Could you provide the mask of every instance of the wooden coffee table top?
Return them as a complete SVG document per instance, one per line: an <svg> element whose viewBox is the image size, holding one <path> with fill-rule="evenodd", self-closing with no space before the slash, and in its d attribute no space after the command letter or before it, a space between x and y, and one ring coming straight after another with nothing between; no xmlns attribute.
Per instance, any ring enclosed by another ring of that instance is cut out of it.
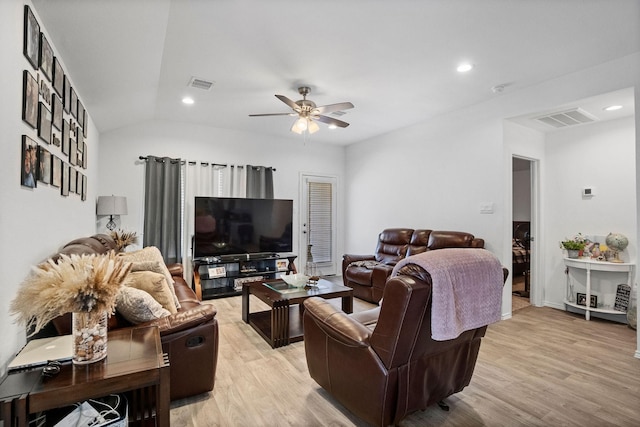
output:
<svg viewBox="0 0 640 427"><path fill-rule="evenodd" d="M283 280L278 279L274 280L269 280L262 282L255 282L247 284L251 287L251 294L255 295L266 303L270 305L269 301L288 300L290 304L300 304L306 299L310 297L316 296L328 299L348 296L354 292L352 288L336 284L324 279L319 280L317 286L300 288L293 287L289 287L282 289L281 285L287 285Z"/></svg>

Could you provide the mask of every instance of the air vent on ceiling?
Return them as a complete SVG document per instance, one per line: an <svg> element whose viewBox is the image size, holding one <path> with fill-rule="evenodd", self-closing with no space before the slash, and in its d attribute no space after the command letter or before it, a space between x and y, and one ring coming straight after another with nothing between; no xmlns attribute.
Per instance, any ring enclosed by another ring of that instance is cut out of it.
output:
<svg viewBox="0 0 640 427"><path fill-rule="evenodd" d="M333 115L338 117L342 116L346 114L346 112L342 111L335 111L331 113Z"/></svg>
<svg viewBox="0 0 640 427"><path fill-rule="evenodd" d="M570 110L548 114L547 115L535 118L539 121L555 128L559 128L577 125L595 121L596 119L584 111L579 108L575 108Z"/></svg>
<svg viewBox="0 0 640 427"><path fill-rule="evenodd" d="M193 88L205 90L209 90L213 87L214 83L214 82L194 77L192 77L189 82L188 86Z"/></svg>

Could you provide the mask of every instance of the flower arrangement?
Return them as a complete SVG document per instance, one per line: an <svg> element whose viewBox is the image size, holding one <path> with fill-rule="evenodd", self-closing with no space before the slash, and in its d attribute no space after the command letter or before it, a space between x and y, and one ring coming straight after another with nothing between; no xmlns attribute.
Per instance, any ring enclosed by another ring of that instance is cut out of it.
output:
<svg viewBox="0 0 640 427"><path fill-rule="evenodd" d="M130 245L138 243L138 237L136 232L127 232L123 230L116 230L110 232L111 238L113 238L115 242L119 252L123 252L126 247Z"/></svg>
<svg viewBox="0 0 640 427"><path fill-rule="evenodd" d="M581 233L577 233L574 237L570 239L566 239L561 242L561 247L568 250L583 250L588 240Z"/></svg>
<svg viewBox="0 0 640 427"><path fill-rule="evenodd" d="M33 330L32 335L39 331L54 318L70 312L106 312L111 315L115 309L115 301L121 285L131 268L131 264L112 252L105 255L64 255L56 262L52 259L34 267L29 275L21 285L10 307L11 314L16 315L19 323L26 324L28 330Z"/></svg>

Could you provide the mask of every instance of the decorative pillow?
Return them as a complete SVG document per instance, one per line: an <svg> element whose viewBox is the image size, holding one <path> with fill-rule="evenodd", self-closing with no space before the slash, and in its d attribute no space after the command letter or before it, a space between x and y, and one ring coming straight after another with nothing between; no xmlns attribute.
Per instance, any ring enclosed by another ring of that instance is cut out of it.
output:
<svg viewBox="0 0 640 427"><path fill-rule="evenodd" d="M128 261L134 263L132 267L132 271L140 271L135 269L134 268L136 263L143 263L138 267L141 270L147 269L143 267L151 267L147 270L162 273L166 279L166 280L174 299L176 309L180 309L180 304L175 293L174 282L172 277L166 265L159 249L153 246L149 246L137 251L120 253L119 256L123 256Z"/></svg>
<svg viewBox="0 0 640 427"><path fill-rule="evenodd" d="M170 312L165 309L150 295L144 291L123 285L120 289L116 298L116 310L126 319L133 324L137 324L169 316Z"/></svg>
<svg viewBox="0 0 640 427"><path fill-rule="evenodd" d="M171 291L163 275L161 274L150 271L137 271L135 272L130 272L124 281L124 285L143 290L149 294L167 310L173 315L177 312Z"/></svg>

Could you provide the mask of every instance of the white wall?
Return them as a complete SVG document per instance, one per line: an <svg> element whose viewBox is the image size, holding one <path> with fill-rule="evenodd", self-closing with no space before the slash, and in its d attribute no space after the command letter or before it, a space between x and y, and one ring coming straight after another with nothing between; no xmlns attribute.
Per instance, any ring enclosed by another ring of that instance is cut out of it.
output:
<svg viewBox="0 0 640 427"><path fill-rule="evenodd" d="M548 109L578 100L624 88L640 86L640 54L635 54L512 93L506 92L490 101L440 116L408 128L349 146L346 153L347 182L346 253L370 253L374 248L377 234L385 227L400 226L468 231L486 240L486 247L500 257L505 265L511 264L510 236L511 224L511 155L516 154L527 156L526 150L532 151L531 159L545 152L537 143L530 148L521 146L512 139L517 131L502 121L507 118ZM503 316L510 316L511 296L508 282L503 295ZM542 218L558 215L553 206L548 206L542 194L541 203ZM479 214L480 202L494 202L495 214ZM543 227L538 243L544 242L546 237ZM540 181L543 189L545 180L543 172ZM635 172L635 166L631 165L631 177ZM629 213L635 217L634 207Z"/></svg>
<svg viewBox="0 0 640 427"><path fill-rule="evenodd" d="M57 251L60 246L74 238L92 234L95 226L95 205L99 147L98 133L90 119L87 139L89 168L85 171L89 188L86 201L82 202L78 196L61 197L59 189L39 182L36 189L22 187L20 181L21 159L21 138L24 133L41 144L46 144L37 138L37 133L21 120L23 70L28 69L35 77L36 73L22 53L23 40L24 0L2 0L0 4L0 58L0 91L2 98L0 105L0 129L2 133L0 140L4 161L0 173L0 192L2 199L0 210L0 260L3 296L0 303L0 336L3 342L0 346L0 375L4 374L8 363L26 341L24 326L15 324L14 317L9 315L9 306L19 285L27 276L31 267ZM46 145L51 153L63 158L59 148L52 145ZM33 9L45 35L47 30ZM82 100L82 93L78 89L78 95ZM63 66L65 58L59 58ZM73 84L72 71L70 75Z"/></svg>
<svg viewBox="0 0 640 427"><path fill-rule="evenodd" d="M635 238L637 225L636 205L635 164L635 117L585 125L548 134L546 138L546 159L544 171L546 179L546 233L548 238L544 249L546 270L546 286L545 304L564 309L563 302L566 278L564 272L563 255L558 242L579 232L588 236L605 236L611 232L619 232L630 238L630 244L622 255L626 261L637 260L637 242ZM595 187L596 195L590 198L582 198L582 187ZM597 241L605 243L601 237Z"/></svg>
<svg viewBox="0 0 640 427"><path fill-rule="evenodd" d="M120 217L119 227L142 235L143 228L144 162L139 161L139 156L151 155L227 164L246 164L270 166L277 168L274 174L274 198L294 199L294 253L299 254L298 244L299 230L299 176L301 172L331 175L338 177L338 253L343 254L342 228L344 212L344 194L342 181L344 176L344 148L302 140L282 140L271 137L190 124L153 121L101 134L100 177L100 195L113 195L126 196L128 201L128 215ZM105 229L102 220L97 227Z"/></svg>

